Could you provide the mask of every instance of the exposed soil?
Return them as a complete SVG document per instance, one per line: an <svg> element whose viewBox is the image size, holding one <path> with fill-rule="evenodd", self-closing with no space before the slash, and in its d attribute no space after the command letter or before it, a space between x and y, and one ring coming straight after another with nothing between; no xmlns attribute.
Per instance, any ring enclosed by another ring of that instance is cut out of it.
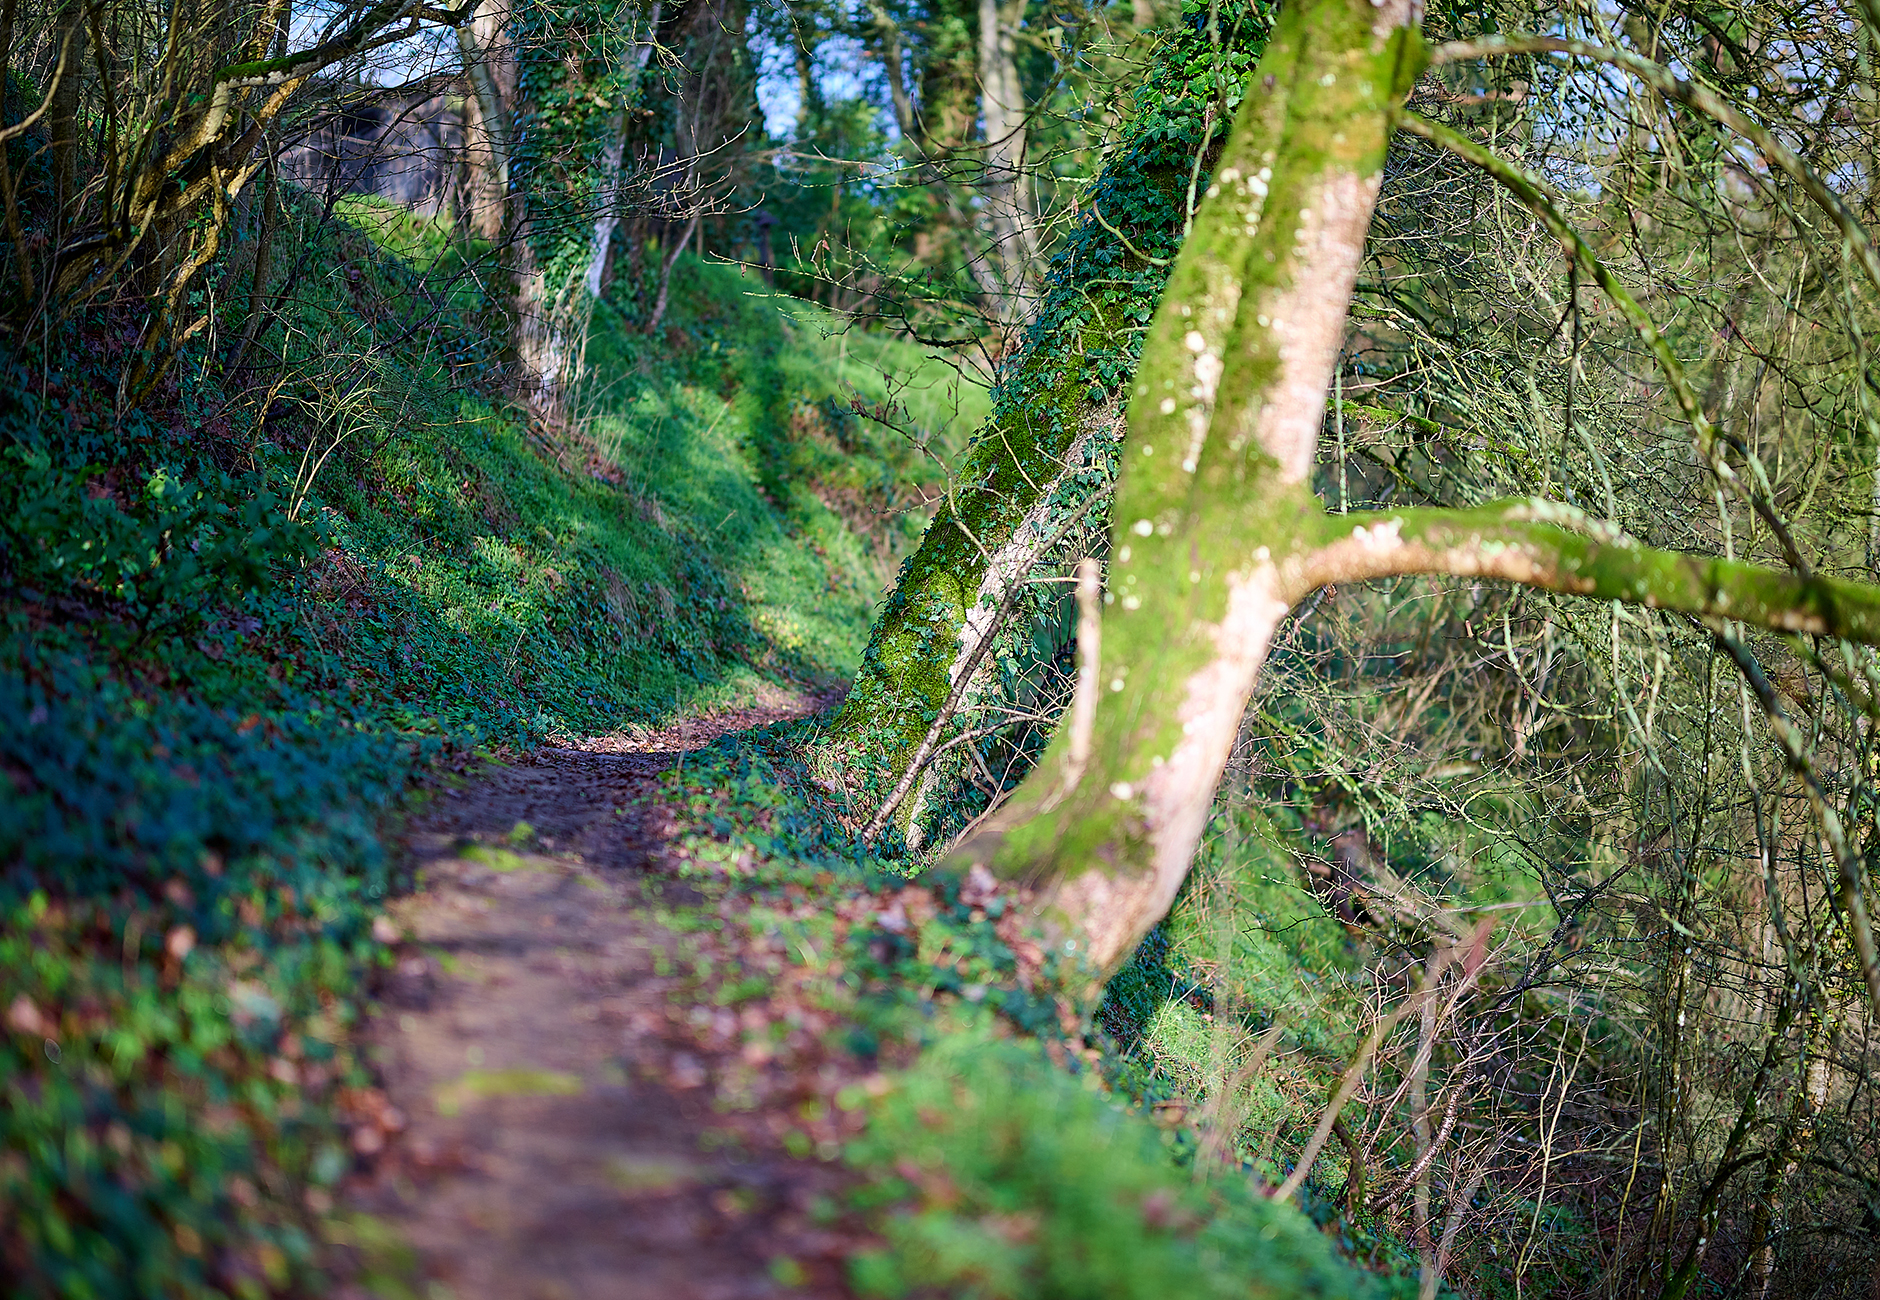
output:
<svg viewBox="0 0 1880 1300"><path fill-rule="evenodd" d="M656 918L692 892L662 869L665 843L654 778L689 749L724 733L806 713L827 699L784 697L694 720L651 738L604 737L488 772L439 800L407 833L418 889L390 909L401 934L367 1038L384 1085L350 1098L354 1147L370 1171L348 1186L349 1209L414 1252L405 1286L417 1294L469 1300L718 1300L786 1295L847 1296L841 1263L856 1242L822 1226L845 1177L836 1164L793 1159L713 1108L714 1060L687 1026L699 1016L675 999L679 937ZM353 1294L387 1291L366 1251Z"/></svg>

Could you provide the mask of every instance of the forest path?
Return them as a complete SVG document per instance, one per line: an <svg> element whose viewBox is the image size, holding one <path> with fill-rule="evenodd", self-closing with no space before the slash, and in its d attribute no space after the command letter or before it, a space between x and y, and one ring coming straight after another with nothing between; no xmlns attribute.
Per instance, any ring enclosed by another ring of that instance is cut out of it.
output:
<svg viewBox="0 0 1880 1300"><path fill-rule="evenodd" d="M444 793L406 832L419 888L388 908L402 934L365 1037L383 1088L352 1098L353 1147L372 1171L347 1187L357 1279L341 1295L463 1300L727 1300L788 1295L842 1296L842 1243L810 1222L818 1199L841 1191L839 1170L726 1140L687 1021L705 1013L677 997L684 942L660 917L695 900L690 889L658 870L666 835L654 800L659 776L685 752L725 733L806 714L827 701L779 691L756 706L692 718L644 741L601 738L480 774L460 791Z"/></svg>

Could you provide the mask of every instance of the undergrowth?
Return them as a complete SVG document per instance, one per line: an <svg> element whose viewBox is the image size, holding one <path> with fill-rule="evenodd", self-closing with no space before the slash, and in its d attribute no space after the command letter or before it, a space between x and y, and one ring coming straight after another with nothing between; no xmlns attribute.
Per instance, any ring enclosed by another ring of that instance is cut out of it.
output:
<svg viewBox="0 0 1880 1300"><path fill-rule="evenodd" d="M267 1295L316 1287L318 1223L352 1160L331 1115L365 1076L348 1043L364 981L381 952L372 921L397 874L382 837L412 784L444 782L476 756L597 730L655 726L678 710L737 697L767 678L820 683L853 668L881 574L919 523L883 485L932 482L931 461L848 411L894 395L812 312L751 295L734 270L685 262L662 336L638 333L630 283L601 308L582 420L569 429L533 429L492 395L491 307L460 273L467 252L429 225L349 202L331 219L299 199L290 205L297 258L279 385L256 407L219 373L219 353L187 352L150 402L120 417L112 393L133 329L107 312L74 323L56 349L0 356L0 1004L0 1268L24 1296ZM874 343L884 368L936 378L918 348ZM945 447L949 414L930 393L924 436Z"/></svg>
<svg viewBox="0 0 1880 1300"><path fill-rule="evenodd" d="M823 1080L827 1101L798 1107L802 1130L784 1139L794 1153L844 1161L857 1178L849 1207L882 1244L851 1261L851 1281L862 1294L998 1297L1367 1296L1414 1290L1401 1250L1346 1239L1347 1250L1368 1254L1376 1276L1344 1264L1314 1217L1263 1198L1259 1167L1235 1157L1218 1168L1196 1168L1197 1128L1172 1101L1194 1097L1154 1060L1147 1023L1181 996L1141 967L1118 979L1099 1022L1082 1026L1051 994L1050 956L1029 948L1016 900L984 881L909 877L846 829L843 813L805 774L800 723L722 740L669 776L665 800L680 816L679 869L704 900L675 924L721 931L710 976L691 991L701 1002L740 1006L744 1060L788 1054L802 1006L817 1007L835 1028L785 1075ZM755 1078L721 1079L719 1106L731 1111L765 1104ZM1325 935L1276 928L1274 961L1295 960ZM1180 934L1158 951L1179 961L1185 950ZM813 1054L834 1051L839 1065L817 1064Z"/></svg>

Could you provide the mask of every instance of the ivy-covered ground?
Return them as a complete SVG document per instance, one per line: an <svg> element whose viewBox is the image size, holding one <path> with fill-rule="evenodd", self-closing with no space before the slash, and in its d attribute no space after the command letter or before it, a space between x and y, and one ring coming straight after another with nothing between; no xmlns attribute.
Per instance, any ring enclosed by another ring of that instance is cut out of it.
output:
<svg viewBox="0 0 1880 1300"><path fill-rule="evenodd" d="M303 380L260 410L232 403L208 355L186 356L152 400L120 418L112 395L132 324L103 314L30 363L0 355L0 1189L0 1270L13 1294L74 1297L302 1293L323 1288L322 1219L353 1158L335 1118L340 1098L372 1081L355 1043L367 977L387 959L374 919L404 884L386 835L414 788L450 780L468 764L598 730L630 731L791 682L829 683L852 669L882 577L920 520L898 513L932 476L924 454L848 409L897 398L926 432L943 440L974 423L977 395L913 347L830 337L813 309L761 298L730 269L682 263L666 328L650 339L610 301L597 321L584 417L572 430L530 429L494 396L484 306L443 275L450 252L431 230L358 206L330 223L302 204L293 235L312 267L284 346ZM386 311L401 300L425 307L417 328ZM891 396L883 372L916 382Z"/></svg>

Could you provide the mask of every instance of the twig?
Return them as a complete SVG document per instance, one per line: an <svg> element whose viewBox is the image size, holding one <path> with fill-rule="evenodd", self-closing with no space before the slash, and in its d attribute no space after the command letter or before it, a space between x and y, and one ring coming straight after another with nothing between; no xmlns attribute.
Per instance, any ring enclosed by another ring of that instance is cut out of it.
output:
<svg viewBox="0 0 1880 1300"><path fill-rule="evenodd" d="M1271 1193L1270 1200L1287 1201L1296 1194L1331 1134L1346 1104L1355 1090L1380 1046L1402 1017L1433 994L1432 970L1439 974L1442 962L1433 958L1430 968L1426 968L1416 991L1375 1024L1371 1033L1352 1058L1320 1117L1319 1123L1288 1177ZM1448 950L1439 950L1438 956L1446 959Z"/></svg>

